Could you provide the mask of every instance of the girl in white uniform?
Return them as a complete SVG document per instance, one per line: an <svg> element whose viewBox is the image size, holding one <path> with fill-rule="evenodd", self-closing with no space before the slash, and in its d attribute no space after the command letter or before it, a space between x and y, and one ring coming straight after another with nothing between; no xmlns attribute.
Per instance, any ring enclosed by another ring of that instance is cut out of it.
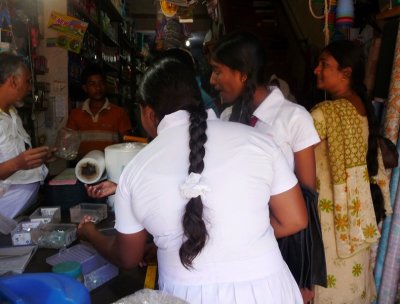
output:
<svg viewBox="0 0 400 304"><path fill-rule="evenodd" d="M210 82L220 94L222 101L233 105L225 109L221 115L221 119L242 123L253 126L264 134L270 135L281 148L291 168L295 173L301 184L311 189L316 190L316 168L314 152L314 145L320 142L319 137L310 114L305 108L286 99L278 87L268 86L269 79L267 71L266 53L260 40L252 34L243 32L237 32L222 37L213 48L211 59L211 64L213 71ZM311 281L321 284L326 279L319 270L321 263L311 275ZM302 289L305 304L313 297L312 286L303 286L310 289ZM294 270L303 262L295 257L289 257L285 259ZM323 254L322 245L319 254ZM321 235L318 241L322 242ZM301 257L300 251L298 257Z"/></svg>
<svg viewBox="0 0 400 304"><path fill-rule="evenodd" d="M144 75L140 88L142 124L153 139L125 168L121 176L116 193L115 211L117 235L114 239L101 234L87 217L79 225L78 234L90 241L98 251L116 265L128 268L136 266L142 259L148 232L152 234L158 249L159 289L193 303L244 303L303 303L301 295L296 283L282 258L275 237L285 236L303 229L307 224L306 208L296 179L280 150L272 139L247 126L218 120L212 110L206 111L193 73L182 64L170 57L155 63Z"/></svg>

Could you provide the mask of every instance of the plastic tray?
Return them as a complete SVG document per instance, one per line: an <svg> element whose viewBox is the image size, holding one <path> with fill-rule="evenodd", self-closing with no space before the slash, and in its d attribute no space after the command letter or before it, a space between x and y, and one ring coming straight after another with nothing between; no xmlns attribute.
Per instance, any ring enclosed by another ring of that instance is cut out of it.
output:
<svg viewBox="0 0 400 304"><path fill-rule="evenodd" d="M31 233L36 229L43 223L39 222L20 222L11 232L11 236L13 245L16 246L25 245L29 245L33 243Z"/></svg>
<svg viewBox="0 0 400 304"><path fill-rule="evenodd" d="M31 234L33 243L38 245L38 247L43 248L50 248L59 249L65 247L69 245L76 240L76 224L62 223L56 224L50 223L43 225L39 226L38 229L33 230Z"/></svg>
<svg viewBox="0 0 400 304"><path fill-rule="evenodd" d="M75 261L81 263L82 267L82 272L84 276L84 285L90 290L94 289L117 276L119 271L117 267L111 264L98 254L94 248L88 245L80 244L61 250L56 254L47 258L46 262L53 266L59 263L69 261Z"/></svg>
<svg viewBox="0 0 400 304"><path fill-rule="evenodd" d="M35 210L30 216L30 220L33 221L37 221L41 222L45 224L50 223L50 222L57 223L61 221L61 209L58 205L57 207L41 207Z"/></svg>
<svg viewBox="0 0 400 304"><path fill-rule="evenodd" d="M70 208L70 219L72 223L79 223L83 216L88 215L92 216L94 218L94 222L97 223L107 218L108 214L107 213L107 205L105 204L83 203L77 205Z"/></svg>

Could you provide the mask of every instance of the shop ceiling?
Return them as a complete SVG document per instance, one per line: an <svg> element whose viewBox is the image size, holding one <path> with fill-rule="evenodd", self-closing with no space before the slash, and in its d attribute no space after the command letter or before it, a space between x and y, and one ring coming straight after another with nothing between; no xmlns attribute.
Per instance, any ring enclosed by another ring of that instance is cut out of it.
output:
<svg viewBox="0 0 400 304"><path fill-rule="evenodd" d="M270 36L276 35L276 6L279 1L273 0L218 0L225 25L227 31L231 31L240 27L249 29L258 33L262 33L261 37ZM159 0L126 0L127 16L134 20L136 30L151 36L155 31L156 25L157 7ZM198 0L195 7L193 16L194 21L191 28L194 37L204 37L205 33L211 28L211 20L208 14L205 2L208 0Z"/></svg>
<svg viewBox="0 0 400 304"><path fill-rule="evenodd" d="M127 16L133 19L137 31L145 33L150 33L155 31L156 27L157 6L158 0L126 0ZM192 25L192 32L206 32L210 29L211 21L209 16L208 16L206 7L202 3L202 1L198 1L195 7L193 17L194 21Z"/></svg>

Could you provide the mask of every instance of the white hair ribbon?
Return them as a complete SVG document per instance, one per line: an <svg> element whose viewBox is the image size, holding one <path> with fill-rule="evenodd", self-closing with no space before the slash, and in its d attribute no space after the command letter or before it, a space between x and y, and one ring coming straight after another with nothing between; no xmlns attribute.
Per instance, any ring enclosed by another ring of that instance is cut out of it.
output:
<svg viewBox="0 0 400 304"><path fill-rule="evenodd" d="M203 200L205 198L205 194L211 190L208 186L200 183L201 175L193 172L189 174L184 183L180 186L180 190L181 194L185 199L189 199L197 197L200 195Z"/></svg>

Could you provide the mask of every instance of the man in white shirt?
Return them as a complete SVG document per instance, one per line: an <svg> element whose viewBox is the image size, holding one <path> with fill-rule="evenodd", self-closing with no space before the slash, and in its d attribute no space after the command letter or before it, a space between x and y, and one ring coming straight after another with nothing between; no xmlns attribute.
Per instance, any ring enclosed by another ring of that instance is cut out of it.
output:
<svg viewBox="0 0 400 304"><path fill-rule="evenodd" d="M0 214L8 218L13 218L20 214L22 211L35 202L40 184L49 172L43 162L50 157L51 152L48 146L32 148L30 137L23 127L21 119L17 114L16 106L21 105L24 97L28 95L31 89L31 75L29 70L23 61L22 57L8 53L1 53L0 56Z"/></svg>

